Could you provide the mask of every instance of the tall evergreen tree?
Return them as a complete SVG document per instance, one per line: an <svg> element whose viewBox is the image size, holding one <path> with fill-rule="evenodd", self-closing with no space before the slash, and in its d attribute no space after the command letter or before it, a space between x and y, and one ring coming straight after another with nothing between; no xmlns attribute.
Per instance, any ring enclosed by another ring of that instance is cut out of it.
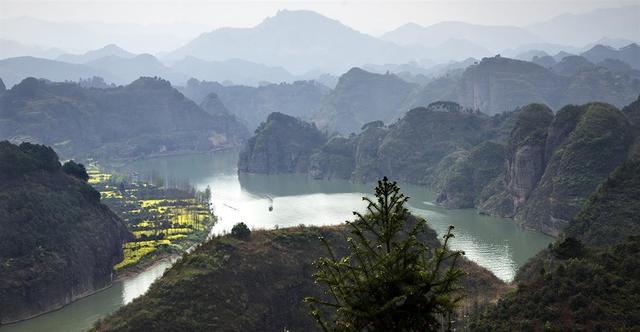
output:
<svg viewBox="0 0 640 332"><path fill-rule="evenodd" d="M318 270L315 276L316 282L325 286L328 300L310 297L304 300L309 304L311 313L324 331L433 331L442 329L442 321L450 321L449 317L462 297L459 281L465 273L457 267L457 261L465 253L448 249L447 245L452 236L453 225L449 227L441 247L430 250L419 239L426 229L426 221L421 218L410 218L405 205L408 199L400 190L396 183L385 178L379 182L375 190L376 201L363 197L368 204L366 215L354 212L358 219L347 223L352 235L347 240L351 252L349 256L337 258L325 238L321 238L329 253L329 257L321 258L314 263ZM324 317L322 308L332 312L335 308L335 316L330 319Z"/></svg>

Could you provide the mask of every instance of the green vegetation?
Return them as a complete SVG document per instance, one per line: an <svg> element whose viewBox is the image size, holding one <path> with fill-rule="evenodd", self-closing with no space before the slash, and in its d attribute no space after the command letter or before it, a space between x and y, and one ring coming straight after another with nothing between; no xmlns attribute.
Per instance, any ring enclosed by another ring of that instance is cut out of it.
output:
<svg viewBox="0 0 640 332"><path fill-rule="evenodd" d="M555 331L566 330L577 331L581 330L594 331L635 331L640 325L640 310L638 304L640 300L640 237L634 236L613 246L590 250L577 257L561 258L554 255L554 249L538 255L530 265L535 265L537 271L530 267L522 269L533 274L526 283L519 284L518 290L502 298L498 304L477 320L472 326L472 330L483 331L537 331L546 330Z"/></svg>
<svg viewBox="0 0 640 332"><path fill-rule="evenodd" d="M358 132L363 125L373 120L380 120L386 123L396 120L401 114L404 102L419 85L406 82L394 74L377 74L368 72L359 68L352 68L341 76L335 88L325 97L313 119L319 127L345 134Z"/></svg>
<svg viewBox="0 0 640 332"><path fill-rule="evenodd" d="M317 129L315 125L282 113L274 112L255 130L255 135L248 140L239 156L238 167L240 172L270 174L304 172L308 170L309 158L312 153L326 142L326 136Z"/></svg>
<svg viewBox="0 0 640 332"><path fill-rule="evenodd" d="M458 151L451 154L441 160L434 173L432 183L438 193L437 202L448 208L473 208L482 200L482 193L488 185L505 171L505 146L491 141L486 141L474 147L468 151Z"/></svg>
<svg viewBox="0 0 640 332"><path fill-rule="evenodd" d="M145 77L137 80L128 85L101 89L94 88L88 89L73 83L53 83L28 77L0 96L0 139L37 142L53 146L61 156L79 158L127 158L161 154L211 150L216 148L240 145L249 133L230 115L211 115L170 86L169 82L161 79Z"/></svg>
<svg viewBox="0 0 640 332"><path fill-rule="evenodd" d="M638 306L640 299L640 229L638 219L640 204L640 161L628 161L609 176L587 200L581 211L570 223L558 241L525 264L519 271L516 277L517 289L503 298L482 315L475 316L472 329L480 331L504 331L508 330L531 331L543 330L634 331L640 326L640 310Z"/></svg>
<svg viewBox="0 0 640 332"><path fill-rule="evenodd" d="M115 270L119 273L138 269L163 257L179 254L200 243L207 237L210 227L215 223L216 219L209 207L211 193L209 189L199 193L193 189L187 190L160 187L149 183L127 180L121 176L100 172L96 165L91 165L89 172L90 177L89 182L101 193L102 201L124 220L125 225L133 233L133 238L123 245L124 259L115 266Z"/></svg>
<svg viewBox="0 0 640 332"><path fill-rule="evenodd" d="M304 298L310 305L311 313L324 331L334 330L339 331L414 331L438 331L441 327L441 316L446 317L450 329L451 316L461 298L460 281L464 274L458 267L456 263L462 252L449 250L447 246L453 226L449 228L441 248L437 248L433 253L417 238L426 232L426 220L418 219L415 225L405 226L408 212L404 205L409 199L401 193L396 183L384 178L379 182L375 190L377 202L365 197L368 213L364 215L354 212L358 218L346 225L352 235L346 240L351 253L346 257L335 256L329 243L321 237L330 255L319 259L314 263L318 270L314 277L318 283L326 286L326 294L332 297L330 301L313 297ZM332 308L335 316L328 319L322 317L318 305Z"/></svg>
<svg viewBox="0 0 640 332"><path fill-rule="evenodd" d="M255 87L239 85L228 86L217 82L199 81L195 79L190 79L185 87L180 90L184 95L200 104L205 102L208 97L212 92L216 94L232 115L247 123L250 130L257 128L272 112L279 112L293 116L309 119L313 111L318 108L329 89L315 81L296 81L292 83L265 84Z"/></svg>
<svg viewBox="0 0 640 332"><path fill-rule="evenodd" d="M558 112L558 118L562 118L566 110L575 114L567 117L568 121L555 121L550 125L547 141L548 158L542 176L525 203L517 213L516 218L523 221L528 226L556 236L580 210L585 200L608 175L626 160L629 148L633 140L633 136L630 125L623 113L610 105L599 103L592 103L577 107L569 106Z"/></svg>
<svg viewBox="0 0 640 332"><path fill-rule="evenodd" d="M231 233L231 237L232 236L236 238L245 240L249 239L251 235L251 231L245 223L241 222L236 224L232 227Z"/></svg>
<svg viewBox="0 0 640 332"><path fill-rule="evenodd" d="M100 194L83 180L67 174L59 162L56 153L49 147L27 143L17 146L5 141L0 143L0 324L22 319L56 309L74 300L107 286L111 283L113 266L123 259L122 245L130 236L121 219L100 202Z"/></svg>
<svg viewBox="0 0 640 332"><path fill-rule="evenodd" d="M317 331L319 327L303 303L303 299L308 296L324 300L331 300L314 281L314 271L313 262L322 257L327 257L326 248L318 238L322 238L337 258L347 256L351 248L345 238L352 236L344 225L327 227L306 227L302 225L297 227L269 230L253 230L249 239L239 239L231 235L214 237L183 256L157 281L153 284L147 293L96 324L96 331L200 331L209 330L232 331L280 331L284 330L301 331ZM468 274L461 280L466 296L460 303L460 309L456 312L461 318L487 305L505 291L505 285L489 272L462 258L458 261ZM420 249L424 245L429 249L442 248L435 232L426 227L416 235ZM406 213L405 230L410 231L412 226L420 228L425 221ZM331 314L326 310L320 308L322 314ZM424 277L413 274L417 278Z"/></svg>
<svg viewBox="0 0 640 332"><path fill-rule="evenodd" d="M587 200L583 208L573 221L569 223L565 231L566 235L578 239L587 246L604 246L619 242L630 234L640 234L640 223L639 219L640 213L640 161L627 161L609 176Z"/></svg>
<svg viewBox="0 0 640 332"><path fill-rule="evenodd" d="M63 172L70 175L82 180L86 182L89 180L89 176L83 164L79 163L76 163L72 160L65 162L63 166L62 167Z"/></svg>

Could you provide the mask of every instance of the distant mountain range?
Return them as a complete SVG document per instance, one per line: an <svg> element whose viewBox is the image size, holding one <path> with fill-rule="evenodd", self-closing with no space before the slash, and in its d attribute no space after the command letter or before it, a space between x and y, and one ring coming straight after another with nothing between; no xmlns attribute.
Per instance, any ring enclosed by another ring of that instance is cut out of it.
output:
<svg viewBox="0 0 640 332"><path fill-rule="evenodd" d="M272 65L286 66L287 69L297 73L303 73L315 68L320 68L328 72L343 71L354 66L369 62L380 63L391 61L407 61L413 58L407 51L396 45L359 32L336 21L311 11L295 11L281 10L273 17L268 18L253 28L222 28L201 35L192 41L174 51L162 54L161 59L176 60L189 56L216 61L237 58Z"/></svg>
<svg viewBox="0 0 640 332"><path fill-rule="evenodd" d="M413 23L409 23L385 34L381 38L387 41L393 42L399 45L421 45L431 47L457 40L458 42L463 41L483 48L489 52L497 52L518 45L529 43L541 42L543 40L523 28L508 26L491 26L477 25L460 22L443 22L426 27ZM473 56L472 53L467 56Z"/></svg>
<svg viewBox="0 0 640 332"><path fill-rule="evenodd" d="M562 51L572 54L579 54L598 44L619 48L638 41L640 5L620 8L599 9L585 14L564 14L547 21L523 27L479 25L462 22L443 22L427 26L408 23L377 38L357 31L337 21L311 11L282 10L253 27L243 28L222 28L203 33L207 27L195 25L159 25L147 27L132 25L77 23L55 23L25 18L0 20L0 24L13 34L0 32L2 50L0 58L24 55L42 57L73 63L85 63L109 55L130 59L136 53L153 53L159 60L169 67L179 62L185 71L192 71L193 66L202 64L193 58L209 62L206 66L207 77L201 76L196 78L210 80L225 80L224 75L243 82L272 81L289 77L281 69L297 76L311 72L337 74L342 73L355 66L397 64L415 62L424 67L437 63L492 56L498 53L511 58L530 50L540 50L552 55ZM220 65L235 67L242 60L255 63L266 77L257 79L248 74L218 75ZM66 54L50 46L69 49L79 48L96 49L99 41L110 45L102 49L81 54ZM9 39L35 45L48 45L31 47L17 45ZM150 47L162 42L164 38L163 47ZM119 48L114 43L125 49L136 51L132 53Z"/></svg>

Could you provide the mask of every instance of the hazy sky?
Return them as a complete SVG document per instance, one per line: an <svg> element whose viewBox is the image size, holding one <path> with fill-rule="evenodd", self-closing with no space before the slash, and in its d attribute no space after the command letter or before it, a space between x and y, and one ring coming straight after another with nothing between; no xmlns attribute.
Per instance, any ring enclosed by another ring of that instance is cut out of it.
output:
<svg viewBox="0 0 640 332"><path fill-rule="evenodd" d="M609 0L605 1L579 0L544 0L540 1L522 0L506 0L498 1L476 0L398 1L317 1L216 1L194 0L0 0L0 18L12 18L26 16L53 21L89 21L143 23L142 24L184 22L204 24L213 28L229 26L236 27L245 27L254 26L268 16L272 16L280 9L306 9L313 10L340 21L354 28L367 33L377 34L393 29L406 22L413 22L426 25L449 20L463 21L481 24L505 24L522 26L551 18L564 12L579 13L585 12L598 8L640 4L640 0Z"/></svg>

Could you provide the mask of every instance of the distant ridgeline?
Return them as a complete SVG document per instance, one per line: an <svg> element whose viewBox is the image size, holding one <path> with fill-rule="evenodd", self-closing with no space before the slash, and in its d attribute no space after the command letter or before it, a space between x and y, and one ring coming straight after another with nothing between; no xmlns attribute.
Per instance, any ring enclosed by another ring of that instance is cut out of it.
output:
<svg viewBox="0 0 640 332"><path fill-rule="evenodd" d="M100 194L85 182L88 176L85 170L76 163L67 163L62 167L55 152L49 147L24 143L17 146L3 140L0 144L0 324L28 318L49 311L57 309L74 300L108 286L112 280L113 266L124 258L122 245L130 236L121 220L100 201Z"/></svg>
<svg viewBox="0 0 640 332"><path fill-rule="evenodd" d="M397 75L390 73L382 74L368 72L359 68L354 68L341 75L335 88L331 90L313 81L300 81L292 83L270 84L258 87L236 86L225 86L219 83L191 80L181 90L185 95L199 103L212 92L216 94L232 114L247 122L250 129L256 128L271 112L279 112L315 122L320 130L345 134L359 131L363 125L373 120L380 120L388 124L402 117L406 110L425 105L438 100L454 101L465 107L491 115L513 110L518 107L532 103L543 103L556 110L568 104L582 104L594 101L601 101L620 108L636 99L640 90L640 71L619 60L607 59L594 64L582 56L569 56L550 66L496 56L484 59L463 69L434 78L424 85L406 82Z"/></svg>
<svg viewBox="0 0 640 332"><path fill-rule="evenodd" d="M598 103L564 107L555 114L545 105L531 104L511 112L491 116L466 109L453 102L439 102L411 110L396 122L387 126L380 120L363 125L361 133L348 136L326 136L314 125L284 114L274 113L258 128L241 153L238 168L241 173L280 173L303 172L319 179L340 178L361 182L373 181L385 175L404 182L428 185L438 192L437 202L449 208L479 208L486 213L513 218L527 227L555 235L576 215L586 198L615 168L634 155L640 155L637 139L639 130L630 121L638 118L640 100L624 108L623 112L608 104Z"/></svg>
<svg viewBox="0 0 640 332"><path fill-rule="evenodd" d="M171 87L168 81L155 78L141 78L126 86L103 88L85 88L73 83L52 83L32 78L27 78L9 90L0 93L0 138L16 142L29 141L53 146L60 154L66 157L122 158L171 153L195 151L207 151L218 147L238 146L248 135L246 128L229 113L209 113Z"/></svg>

